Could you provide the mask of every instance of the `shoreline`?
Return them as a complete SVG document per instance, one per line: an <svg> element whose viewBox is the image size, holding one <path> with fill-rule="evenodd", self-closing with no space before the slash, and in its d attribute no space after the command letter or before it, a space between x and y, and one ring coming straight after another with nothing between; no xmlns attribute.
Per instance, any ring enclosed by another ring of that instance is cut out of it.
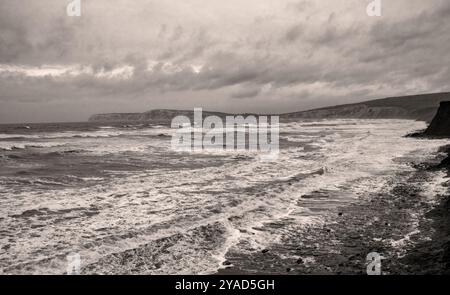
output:
<svg viewBox="0 0 450 295"><path fill-rule="evenodd" d="M392 188L388 194L374 193L344 206L336 208L335 214L322 225L316 225L299 227L295 233L284 237L281 241L261 251L245 254L229 251L223 268L219 269L215 274L224 275L249 274L293 274L326 275L337 274L366 275L366 255L375 251L385 258L381 262L381 275L426 274L449 274L450 240L450 197L448 191L435 202L427 200L420 194L424 186L440 171L446 170L446 174L450 177L450 156L444 159L439 152L436 157L427 162L414 165L414 171L401 172L395 179ZM439 151L450 155L450 146L443 146Z"/></svg>
<svg viewBox="0 0 450 295"><path fill-rule="evenodd" d="M433 233L431 239L417 243L414 247L403 260L405 264L410 265L412 271L417 274L429 274L450 275L450 197L449 182L446 182L447 192L432 209L426 213L426 217L430 222L423 222L420 226L422 231L431 230ZM441 147L440 151L448 155L437 165L426 168L433 171L445 171L446 176L450 178L450 145Z"/></svg>

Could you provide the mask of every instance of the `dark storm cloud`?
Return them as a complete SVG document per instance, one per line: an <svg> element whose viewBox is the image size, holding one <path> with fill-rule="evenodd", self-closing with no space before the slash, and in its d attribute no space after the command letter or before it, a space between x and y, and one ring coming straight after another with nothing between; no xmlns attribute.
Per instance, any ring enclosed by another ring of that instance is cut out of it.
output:
<svg viewBox="0 0 450 295"><path fill-rule="evenodd" d="M301 36L303 32L301 24L295 24L287 30L286 34L284 36L284 40L288 42L294 42L298 40Z"/></svg>
<svg viewBox="0 0 450 295"><path fill-rule="evenodd" d="M132 6L128 1L82 1L82 18L73 18L65 16L65 5L71 1L48 0L2 0L0 5L0 103L17 110L20 103L50 105L67 103L82 120L86 114L85 106L99 105L99 101L110 101L109 107L121 112L125 100L132 100L137 108L178 107L178 105L212 107L219 105L224 109L244 108L248 112L257 106L264 111L302 109L390 95L448 90L450 55L449 21L450 5L448 1L435 0L426 3L418 0L383 1L383 17L370 19L364 12L369 1L349 0L337 3L326 1L290 1L232 0L225 2L216 0L162 1L135 1ZM9 120L3 111L1 121Z"/></svg>
<svg viewBox="0 0 450 295"><path fill-rule="evenodd" d="M290 2L286 5L288 6L286 6L289 11L299 12L303 12L310 8L314 5L313 1L306 1L302 0L304 1Z"/></svg>
<svg viewBox="0 0 450 295"><path fill-rule="evenodd" d="M249 87L250 88L247 88L241 89L231 94L232 98L240 99L251 98L257 96L260 92L261 90L258 88L253 88L253 89Z"/></svg>
<svg viewBox="0 0 450 295"><path fill-rule="evenodd" d="M39 1L35 2L37 4L29 8L30 1L24 0L13 1L7 0L0 3L0 63L16 64L42 64L42 62L51 63L65 61L67 57L74 54L78 48L75 39L75 32L76 28L70 24L70 20L62 14L63 10L59 11L60 13L54 17L46 18L47 13L47 7L44 0L39 6ZM48 6L49 12L54 12L51 6Z"/></svg>

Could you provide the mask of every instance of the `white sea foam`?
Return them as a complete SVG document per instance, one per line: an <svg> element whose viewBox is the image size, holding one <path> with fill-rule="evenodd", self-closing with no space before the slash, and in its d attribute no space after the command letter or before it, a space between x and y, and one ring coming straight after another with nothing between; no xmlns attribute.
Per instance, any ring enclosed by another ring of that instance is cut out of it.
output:
<svg viewBox="0 0 450 295"><path fill-rule="evenodd" d="M21 142L11 141L13 142L7 141L4 141L0 142L0 150L12 150L16 149L37 148L49 148L54 147L63 146L67 143L61 142L30 142L32 141L26 142Z"/></svg>
<svg viewBox="0 0 450 295"><path fill-rule="evenodd" d="M163 126L143 129L136 129L118 128L107 126L99 128L102 130L90 131L75 131L53 132L43 132L35 134L0 134L0 139L47 139L70 138L100 138L115 137L123 135L132 136L148 136L157 135L161 133L171 133L172 129Z"/></svg>
<svg viewBox="0 0 450 295"><path fill-rule="evenodd" d="M433 203L437 202L444 196L448 194L448 189L449 179L446 172L442 171L436 171L430 180L423 183L421 194L423 196L429 201Z"/></svg>
<svg viewBox="0 0 450 295"><path fill-rule="evenodd" d="M420 122L396 120L335 120L318 122L280 124L280 131L293 141L302 141L305 137L315 142L316 147L313 151L297 146L281 149L276 162L258 161L255 154L238 152L178 153L170 150L170 138L149 138L145 136L161 133L136 130L122 131L125 136L99 139L89 138L69 142L71 148L79 148L100 154L130 151L166 164L170 168L117 172L118 177L109 182L104 179L91 187L66 187L56 191L21 190L0 199L0 212L5 218L0 226L0 230L20 229L7 253L0 251L0 267L13 272L57 273L64 271L64 260L55 254L63 251L80 253L85 264L94 263L105 256L141 246L165 237L182 236L178 241L173 239L171 249L181 256L192 257L183 259L167 255L164 266L149 273L211 273L224 259L225 253L242 241L256 249L265 247L280 237L281 232L260 229L270 222L292 222L298 225L323 222L322 216L303 207L301 196L316 191L327 191L333 199L329 206L347 202L385 188L386 183L396 172L411 168L407 163L431 156L446 140L426 141L401 137L411 131L422 128L424 124ZM218 232L210 234L223 235L223 244L210 250L201 238L193 236L198 229L211 224L212 230L217 227ZM30 223L36 226L42 225L38 236L32 235L37 231L30 227ZM38 214L46 215L45 222L41 221ZM12 243L5 238L0 238L2 243ZM28 210L29 217L11 217L22 216ZM26 270L20 263L27 265L32 269ZM10 255L17 255L13 263Z"/></svg>

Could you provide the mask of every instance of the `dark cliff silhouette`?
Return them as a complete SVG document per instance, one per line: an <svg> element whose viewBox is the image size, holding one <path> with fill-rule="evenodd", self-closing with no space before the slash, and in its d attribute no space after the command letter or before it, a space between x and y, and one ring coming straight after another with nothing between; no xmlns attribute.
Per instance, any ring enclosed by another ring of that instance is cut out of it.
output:
<svg viewBox="0 0 450 295"><path fill-rule="evenodd" d="M425 135L430 136L446 137L450 137L450 101L442 101L436 115L425 132Z"/></svg>

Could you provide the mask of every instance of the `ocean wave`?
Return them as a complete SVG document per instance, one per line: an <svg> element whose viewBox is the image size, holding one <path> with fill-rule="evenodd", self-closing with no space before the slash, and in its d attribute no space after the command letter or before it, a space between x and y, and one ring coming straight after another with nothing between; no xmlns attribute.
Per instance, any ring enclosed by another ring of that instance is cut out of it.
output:
<svg viewBox="0 0 450 295"><path fill-rule="evenodd" d="M317 134L317 138L307 138L317 143L305 150L298 144L281 150L276 162L257 161L253 154L231 152L220 158L193 153L178 153L171 150L169 141L126 137L104 140L78 140L73 143L85 150L94 150L102 155L108 152L121 152L135 149L147 153L123 158L135 165L135 160L153 160L151 169L129 170L116 177L110 174L103 180L94 175L90 180L87 174L92 166L81 166L85 174L66 180L55 178L39 178L37 185L43 185L45 189L39 191L30 183L11 185L2 180L1 185L9 187L0 209L0 213L8 217L12 212L19 216L24 213L34 218L19 217L3 220L0 230L19 229L22 237L16 237L9 250L10 255L0 262L8 267L14 263L25 263L6 272L30 273L64 272L65 255L59 257L61 265L43 261L40 265L32 263L43 256L52 257L67 250L80 251L87 272L130 273L134 271L163 274L206 273L216 270L230 249L241 251L244 244L253 249L265 248L278 239L288 221L299 226L320 221L326 210L387 187L385 179L407 168L405 163L392 160L404 155L416 156L433 153L444 142L432 141L418 144L418 140L401 137L410 130L416 128L418 123L412 121L376 123L354 120L359 123L358 128L351 124L337 128L326 126L322 130L311 132L314 127L306 127L301 131ZM91 215L76 211L61 216L57 214L37 215L43 213L39 208L48 208L53 212L74 208L90 208L91 205L98 209ZM158 129L153 132L131 131L127 134L150 134L167 133ZM51 182L56 182L72 184L61 188ZM34 228L43 224L37 237ZM111 161L125 170L127 165ZM33 217L50 217L44 222ZM302 134L294 133L291 137L302 138ZM94 157L101 161L109 157ZM76 224L68 218L78 218ZM335 134L342 133L346 136L339 137ZM123 265L117 262L126 259Z"/></svg>
<svg viewBox="0 0 450 295"><path fill-rule="evenodd" d="M156 136L160 134L171 133L173 129L167 128L161 128L133 129L128 129L124 130L113 128L109 128L104 127L104 130L91 131L85 132L76 132L72 131L60 132L49 133L31 134L0 134L0 143L3 141L19 140L42 139L59 139L82 138L105 138L123 136Z"/></svg>
<svg viewBox="0 0 450 295"><path fill-rule="evenodd" d="M24 186L24 189L33 187L34 188L38 187L51 189L54 188L73 187L77 187L80 185L86 186L91 184L93 185L97 185L105 180L105 177L89 176L85 176L67 175L51 177L50 176L46 177L37 176L33 171L20 171L15 176L1 177L0 179L3 184L10 186Z"/></svg>
<svg viewBox="0 0 450 295"><path fill-rule="evenodd" d="M66 145L66 143L48 142L36 143L38 142L0 142L0 150L10 151L15 150L21 150L31 148L46 148L57 147Z"/></svg>

